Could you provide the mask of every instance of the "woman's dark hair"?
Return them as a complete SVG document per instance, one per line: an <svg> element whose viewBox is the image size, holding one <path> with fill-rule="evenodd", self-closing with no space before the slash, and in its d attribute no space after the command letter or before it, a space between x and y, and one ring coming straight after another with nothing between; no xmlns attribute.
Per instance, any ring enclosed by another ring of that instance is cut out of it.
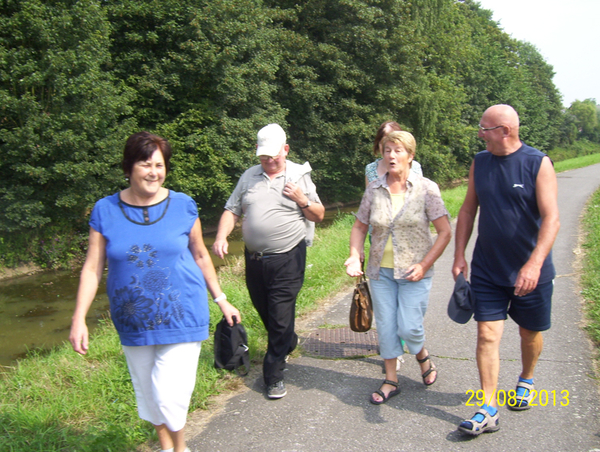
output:
<svg viewBox="0 0 600 452"><path fill-rule="evenodd" d="M171 147L168 141L162 137L143 131L132 135L127 139L123 153L122 168L126 176L130 175L135 162L148 160L157 149L161 151L165 164L166 174L168 174L170 167L170 160L172 153Z"/></svg>
<svg viewBox="0 0 600 452"><path fill-rule="evenodd" d="M375 136L373 147L373 152L376 156L380 154L379 145L382 140L386 134L386 129L389 129L389 131L402 131L401 126L397 122L393 121L386 121L380 125Z"/></svg>

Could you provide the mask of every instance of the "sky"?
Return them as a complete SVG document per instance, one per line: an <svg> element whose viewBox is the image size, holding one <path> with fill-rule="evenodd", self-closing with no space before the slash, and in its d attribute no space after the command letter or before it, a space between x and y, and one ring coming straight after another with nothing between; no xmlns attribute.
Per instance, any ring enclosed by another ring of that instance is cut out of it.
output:
<svg viewBox="0 0 600 452"><path fill-rule="evenodd" d="M600 0L477 0L483 8L493 11L493 18L507 34L521 41L527 41L536 47L547 63L553 66L555 74L553 80L563 97L563 103L567 108L573 101L594 98L600 105L600 34L597 29L600 24Z"/></svg>

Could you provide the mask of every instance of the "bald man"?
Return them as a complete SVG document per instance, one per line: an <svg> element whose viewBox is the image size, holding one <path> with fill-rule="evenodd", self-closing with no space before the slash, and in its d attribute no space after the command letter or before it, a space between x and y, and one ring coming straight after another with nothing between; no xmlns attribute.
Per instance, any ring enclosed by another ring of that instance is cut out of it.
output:
<svg viewBox="0 0 600 452"><path fill-rule="evenodd" d="M475 217L480 208L478 235L471 264L471 287L476 299L475 318L478 328L476 355L481 387L485 394L485 403L472 418L464 421L457 427L460 431L473 436L499 430L499 422L497 386L500 365L499 348L505 321L508 315L518 324L521 340L522 369L514 396L507 399L508 409L525 410L529 408L532 397L534 369L543 347L542 332L550 328L551 299L555 274L550 252L560 226L557 199L557 182L552 163L548 156L522 142L519 137L519 120L517 112L509 105L495 105L486 110L480 122L478 136L486 142L486 149L476 155L470 168L467 194L458 216L455 238L455 256L452 272L455 279L461 271L468 278L468 265L465 259L465 250L473 229Z"/></svg>

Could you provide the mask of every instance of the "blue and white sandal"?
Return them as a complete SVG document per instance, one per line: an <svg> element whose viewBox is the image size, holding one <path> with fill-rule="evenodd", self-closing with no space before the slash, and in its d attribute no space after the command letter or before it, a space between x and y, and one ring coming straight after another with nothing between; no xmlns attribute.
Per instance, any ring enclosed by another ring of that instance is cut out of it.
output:
<svg viewBox="0 0 600 452"><path fill-rule="evenodd" d="M507 400L507 407L511 410L521 411L522 410L526 410L530 408L530 403L534 396L532 392L534 389L534 385L523 381L518 381L516 388L517 393L520 387L524 389L523 395L516 395L515 402L511 403Z"/></svg>
<svg viewBox="0 0 600 452"><path fill-rule="evenodd" d="M489 433L497 431L500 429L499 422L499 414L498 410L493 417L485 408L480 408L471 419L464 420L458 427L458 430L472 436L478 436L483 433Z"/></svg>

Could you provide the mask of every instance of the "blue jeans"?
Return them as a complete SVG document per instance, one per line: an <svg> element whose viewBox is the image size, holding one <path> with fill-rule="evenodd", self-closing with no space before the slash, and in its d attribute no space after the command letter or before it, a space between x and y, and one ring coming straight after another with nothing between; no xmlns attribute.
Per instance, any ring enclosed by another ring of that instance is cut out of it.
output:
<svg viewBox="0 0 600 452"><path fill-rule="evenodd" d="M432 278L424 278L417 282L412 282L405 279L394 279L392 268L381 268L379 274L379 280L370 280L370 285L379 343L381 357L385 359L393 359L403 354L402 338L411 354L418 354L424 346L425 336L423 321L428 304L430 291L432 284Z"/></svg>

